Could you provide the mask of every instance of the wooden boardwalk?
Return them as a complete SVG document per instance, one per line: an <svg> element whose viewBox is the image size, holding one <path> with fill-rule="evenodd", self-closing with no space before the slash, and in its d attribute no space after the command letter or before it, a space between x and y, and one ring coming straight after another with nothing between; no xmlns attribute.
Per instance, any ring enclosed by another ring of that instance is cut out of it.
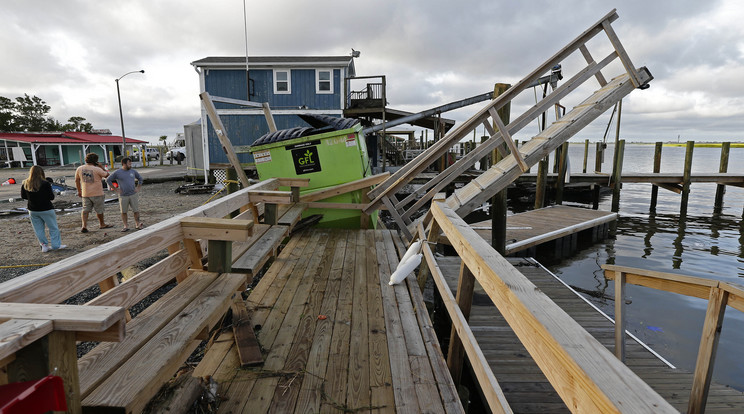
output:
<svg viewBox="0 0 744 414"><path fill-rule="evenodd" d="M476 282L470 319L470 326L500 385L514 413L570 412L489 298ZM533 260L514 258L509 260L525 276L611 351L614 351L614 324ZM678 410L686 412L693 377L691 373L671 368L646 348L629 338L626 343L626 363L635 373ZM744 393L718 384L711 384L705 412L744 412ZM460 259L456 257L438 257L437 261L452 291L456 291L457 281L460 270Z"/></svg>
<svg viewBox="0 0 744 414"><path fill-rule="evenodd" d="M600 227L617 219L617 213L597 210L556 205L548 207L516 214L507 217L506 241L506 255L512 254L557 239L573 235L585 230ZM487 220L470 224L477 234L490 243L491 239L491 221ZM446 238L443 238L439 241L447 243Z"/></svg>
<svg viewBox="0 0 744 414"><path fill-rule="evenodd" d="M219 405L219 412L229 413L300 412L382 412L421 413L462 412L462 408L414 277L399 285L388 286L389 276L397 265L401 246L397 234L386 230L338 230L312 229L294 236L245 301L264 356L264 364L250 368L240 367L232 332L223 333L208 352L196 370L195 375L212 375L220 385L219 393L226 399Z"/></svg>

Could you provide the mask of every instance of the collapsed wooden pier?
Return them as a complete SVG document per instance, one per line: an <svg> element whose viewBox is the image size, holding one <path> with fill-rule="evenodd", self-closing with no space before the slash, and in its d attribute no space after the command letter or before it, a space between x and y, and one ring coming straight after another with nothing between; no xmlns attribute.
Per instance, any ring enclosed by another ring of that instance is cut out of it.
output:
<svg viewBox="0 0 744 414"><path fill-rule="evenodd" d="M317 230L303 232L292 238L246 301L251 326L258 327L257 338L266 356L264 363L254 367L242 367L232 332L223 333L195 371L196 376L212 375L223 387L220 412L350 412L362 411L385 412L462 412L458 395L445 364L418 286L413 278L395 286L388 286L389 276L397 265L402 247L397 234L386 230Z"/></svg>
<svg viewBox="0 0 744 414"><path fill-rule="evenodd" d="M201 344L206 347L199 365L185 377L216 379L219 412L464 412L457 390L467 361L484 404L494 413L508 413L533 407L588 412L663 413L682 406L678 397L666 400L624 362L625 349L622 306L618 306L614 355L604 344L558 304L564 297L553 299L464 222L461 216L477 208L624 96L652 79L647 69L633 66L610 25L618 16L612 11L480 112L393 176L374 176L299 196L308 179L272 178L250 185L236 158L232 159L244 188L201 207L0 285L0 385L28 381L28 390L52 374L61 380L54 396L64 395L69 412L141 413ZM709 396L719 395L709 380L724 308L744 309L744 289L730 284L612 268L621 305L624 283L637 283L709 299L709 308L689 400L689 412L703 412ZM305 208L361 209L360 225L367 228L371 213L385 205L409 243L419 237L424 261L416 278L412 272L396 287L386 284L407 247L396 233L386 230L332 230L296 227ZM511 381L500 383L491 364L510 365L497 353L492 363L476 337L477 313L472 313L476 280L487 297L487 308L496 309L537 367L512 374ZM533 81L574 52L580 52L588 65L512 123L502 120L500 112ZM447 151L447 147L481 125L489 131L488 143L402 201L394 193ZM580 85L593 77L601 88L518 150L511 136ZM498 146L504 158L443 202L435 201L421 220L410 216L479 158ZM419 288L431 277L453 324L448 351L441 350ZM448 285L434 250L442 236L448 239L460 259L456 294ZM585 44L601 31L607 35L613 52L596 63ZM530 381L540 374L548 381L515 400L507 395L512 383ZM363 188L367 193L361 204L332 204L322 200ZM618 58L626 71L608 82L600 70ZM147 260L152 263L127 280L118 279L117 272ZM77 341L96 341L93 349L77 359ZM223 146L230 147L216 113L213 121ZM189 406L191 393L176 392L174 399ZM248 292L247 285L264 271L261 281ZM711 408L741 407L713 402ZM82 292L94 298L78 304ZM738 403L737 397L728 395L725 404Z"/></svg>

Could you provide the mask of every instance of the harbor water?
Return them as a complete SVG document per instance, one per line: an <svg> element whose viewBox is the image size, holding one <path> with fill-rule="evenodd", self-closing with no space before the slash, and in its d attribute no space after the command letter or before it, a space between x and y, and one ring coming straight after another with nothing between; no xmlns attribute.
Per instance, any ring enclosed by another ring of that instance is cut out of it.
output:
<svg viewBox="0 0 744 414"><path fill-rule="evenodd" d="M606 280L600 266L605 263L720 280L744 285L744 225L742 221L744 206L744 188L727 187L722 212L714 212L715 184L691 183L687 214L680 214L681 195L660 188L656 211L650 211L651 184L625 184L621 191L619 217L616 234L607 240L582 249L569 258L549 265L549 269L568 284L597 294L584 296L609 315L614 318L614 282ZM705 300L627 284L627 329L676 367L690 372L694 370L707 304ZM729 307L726 311L713 374L714 381L744 391L744 313ZM653 171L654 145L626 144L623 171L641 173ZM695 147L691 171L703 173L718 172L721 148ZM682 173L686 147L665 147L662 152L661 172ZM570 171L577 173L582 171L584 145L571 144L569 149ZM728 173L744 173L744 163L739 162L744 156L744 148L731 148ZM614 145L607 146L603 171L611 173ZM593 171L595 145L591 143L587 172ZM600 201L600 210L611 210L611 195Z"/></svg>

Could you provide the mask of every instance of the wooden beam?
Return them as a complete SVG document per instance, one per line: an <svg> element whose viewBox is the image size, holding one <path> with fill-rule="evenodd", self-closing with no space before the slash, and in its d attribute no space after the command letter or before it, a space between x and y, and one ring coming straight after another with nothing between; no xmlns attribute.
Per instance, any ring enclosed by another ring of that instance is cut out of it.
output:
<svg viewBox="0 0 744 414"><path fill-rule="evenodd" d="M688 414L704 413L713 371L715 358L725 312L728 296L728 292L719 288L711 288L699 349L690 397L688 407Z"/></svg>
<svg viewBox="0 0 744 414"><path fill-rule="evenodd" d="M74 305L41 304L13 303L1 302L0 307L0 321L4 322L13 319L51 320L55 330L66 331L81 331L98 332L103 331L118 323L124 323L125 317L124 308L116 306L96 306Z"/></svg>
<svg viewBox="0 0 744 414"><path fill-rule="evenodd" d="M615 272L615 355L621 362L625 363L626 353L625 341L626 313L625 294L626 280L625 273L621 272Z"/></svg>
<svg viewBox="0 0 744 414"><path fill-rule="evenodd" d="M723 289L729 294L728 301L728 305L737 310L744 312L744 288L740 285L734 283L728 282L721 282L719 286Z"/></svg>
<svg viewBox="0 0 744 414"><path fill-rule="evenodd" d="M495 125L501 133L504 140L516 162L519 166L523 173L529 170L529 166L525 162L513 140L511 135L498 114L494 107L489 108L489 112Z"/></svg>
<svg viewBox="0 0 744 414"><path fill-rule="evenodd" d="M194 270L203 270L203 265L202 261L203 255L202 249L199 242L193 239L187 238L183 240L185 248L188 254L190 261L190 268Z"/></svg>
<svg viewBox="0 0 744 414"><path fill-rule="evenodd" d="M428 244L423 244L423 251L426 262L452 321L453 327L456 331L464 348L487 403L493 413L511 413L512 411L490 366L471 330L466 317L462 313L437 263L434 255Z"/></svg>
<svg viewBox="0 0 744 414"><path fill-rule="evenodd" d="M295 178L289 177L291 178L277 178L279 186L290 187L308 187L310 183L310 179L302 178Z"/></svg>
<svg viewBox="0 0 744 414"><path fill-rule="evenodd" d="M594 60L585 44L582 44L579 48L580 52L584 57L587 63L590 64L594 63ZM601 87L606 86L607 82L600 70L594 75ZM586 167L586 161L584 165ZM587 147L588 145L588 139L587 142ZM586 171L586 168L583 169Z"/></svg>
<svg viewBox="0 0 744 414"><path fill-rule="evenodd" d="M570 409L591 412L676 412L673 407L610 352L506 260L496 252L450 208L442 203L433 203L431 211L461 258L471 271L557 392Z"/></svg>
<svg viewBox="0 0 744 414"><path fill-rule="evenodd" d="M602 265L607 279L613 280L617 272L625 273L626 283L653 288L679 294L706 299L709 297L711 288L717 288L719 282L715 280L661 272L646 270L614 265Z"/></svg>
<svg viewBox="0 0 744 414"><path fill-rule="evenodd" d="M252 234L253 221L249 220L241 220L218 218L204 218L186 217L181 220L181 224L184 237L192 239L218 240L227 241L246 241Z"/></svg>
<svg viewBox="0 0 744 414"><path fill-rule="evenodd" d="M244 188L251 186L249 180L233 148L231 141L227 136L227 132L211 100L209 93L205 91L200 94L200 97L203 103L208 116L212 123L214 129L231 165L232 165L238 175L239 180Z"/></svg>
<svg viewBox="0 0 744 414"><path fill-rule="evenodd" d="M386 206L391 215L394 219L400 230L404 235L408 241L412 240L413 236L407 227L407 223L405 223L392 204L391 200L386 197L383 200L384 205Z"/></svg>
<svg viewBox="0 0 744 414"><path fill-rule="evenodd" d="M240 295L236 295L234 299L231 307L233 314L232 325L235 342L241 366L250 366L263 363L263 358L260 347L251 323L250 315Z"/></svg>
<svg viewBox="0 0 744 414"><path fill-rule="evenodd" d="M310 202L322 200L338 195L362 189L365 189L380 183L390 176L390 172L384 172L386 173L379 174L342 184L301 195L300 202Z"/></svg>
<svg viewBox="0 0 744 414"><path fill-rule="evenodd" d="M0 324L0 338L4 338L0 344L0 361L13 356L15 352L23 348L53 331L53 322L49 320L21 319L13 319Z"/></svg>
<svg viewBox="0 0 744 414"><path fill-rule="evenodd" d="M635 87L639 87L643 85L643 81L641 79L639 74L633 65L622 44L613 29L609 20L602 21L602 26L608 38L612 44L622 63L630 77L631 81Z"/></svg>
<svg viewBox="0 0 744 414"><path fill-rule="evenodd" d="M469 321L470 312L472 307L475 278L468 268L461 262L456 295L456 302L466 321ZM449 347L447 359L447 363L456 386L460 384L463 365L464 348L462 342L458 336L457 329L453 326L450 334Z"/></svg>
<svg viewBox="0 0 744 414"><path fill-rule="evenodd" d="M277 130L276 124L268 102L264 102L263 104L262 102L262 107L264 114L269 130L269 132L276 132Z"/></svg>
<svg viewBox="0 0 744 414"><path fill-rule="evenodd" d="M249 198L251 203L257 203L264 202L262 203L283 204L289 204L293 203L292 199L292 195L291 191L269 190L260 190L258 191L251 191L249 194Z"/></svg>

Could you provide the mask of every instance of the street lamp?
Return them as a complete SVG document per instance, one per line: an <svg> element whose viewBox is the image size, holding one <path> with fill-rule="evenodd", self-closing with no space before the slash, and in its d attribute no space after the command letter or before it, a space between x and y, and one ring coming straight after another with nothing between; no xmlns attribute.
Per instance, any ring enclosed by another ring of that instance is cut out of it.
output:
<svg viewBox="0 0 744 414"><path fill-rule="evenodd" d="M140 70L138 71L133 71L126 73L119 78L115 79L117 90L118 103L119 107L121 127L122 133L122 157L124 157L126 153L126 143L124 127L122 110L119 85L119 80L130 74L135 73L144 73L144 70Z"/></svg>

